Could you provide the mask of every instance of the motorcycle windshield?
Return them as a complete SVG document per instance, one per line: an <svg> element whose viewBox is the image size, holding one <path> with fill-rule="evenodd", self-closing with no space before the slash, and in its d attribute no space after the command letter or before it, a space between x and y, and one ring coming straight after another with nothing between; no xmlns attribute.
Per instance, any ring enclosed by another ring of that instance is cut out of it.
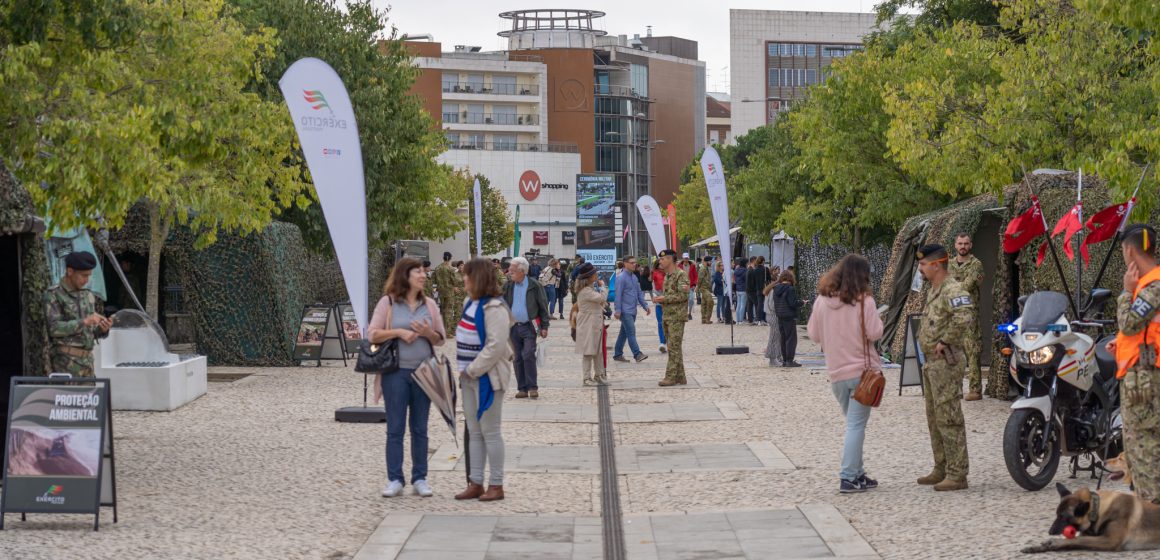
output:
<svg viewBox="0 0 1160 560"><path fill-rule="evenodd" d="M1024 306L1021 328L1022 332L1041 333L1046 332L1047 326L1052 324L1064 314L1068 307L1068 298L1061 293L1049 291L1040 291L1032 294Z"/></svg>

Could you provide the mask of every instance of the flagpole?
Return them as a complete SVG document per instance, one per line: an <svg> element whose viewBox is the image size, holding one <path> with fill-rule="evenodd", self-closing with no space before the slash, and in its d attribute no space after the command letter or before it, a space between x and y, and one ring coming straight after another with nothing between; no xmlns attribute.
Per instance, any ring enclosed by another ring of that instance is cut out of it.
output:
<svg viewBox="0 0 1160 560"><path fill-rule="evenodd" d="M1082 276L1083 266L1082 249L1081 240L1079 235L1072 235L1074 246L1073 253L1076 263L1076 276L1077 290L1075 298L1077 303L1084 301ZM1077 203L1076 208L1078 216L1078 222L1080 225L1080 233L1084 232L1083 224L1082 197L1083 175L1082 167L1078 170L1077 193ZM1080 316L1076 320L1083 320Z"/></svg>
<svg viewBox="0 0 1160 560"><path fill-rule="evenodd" d="M1075 320L1079 320L1080 316L1077 308L1077 304L1070 291L1070 287L1065 277L1063 268L1052 239L1048 234L1047 242L1051 253L1052 258L1064 288L1064 292L1068 296L1069 304ZM1033 204L1038 204L1038 197L1024 169L1024 182L1028 187L1033 199ZM1040 214L1045 233L1049 231L1045 216L1041 204L1039 214Z"/></svg>
<svg viewBox="0 0 1160 560"><path fill-rule="evenodd" d="M1128 203L1129 207L1125 212L1117 231L1112 244L1106 253L1096 277L1093 287L1098 286L1109 264L1112 254L1122 238L1122 233L1129 219L1134 201L1143 182L1150 168L1152 162L1148 162L1141 174L1137 184ZM1090 297L1086 308L1091 306Z"/></svg>

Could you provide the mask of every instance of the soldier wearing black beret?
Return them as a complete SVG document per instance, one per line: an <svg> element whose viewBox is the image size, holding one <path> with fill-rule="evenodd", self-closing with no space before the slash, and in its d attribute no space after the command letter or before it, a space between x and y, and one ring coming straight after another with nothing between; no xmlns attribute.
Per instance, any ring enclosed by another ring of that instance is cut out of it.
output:
<svg viewBox="0 0 1160 560"><path fill-rule="evenodd" d="M97 312L99 298L86 287L97 263L96 256L86 251L76 251L65 257L66 273L58 284L47 291L45 297L50 344L49 353L50 373L68 373L80 377L90 377L94 376L92 351L96 340L107 336L112 323L110 319Z"/></svg>

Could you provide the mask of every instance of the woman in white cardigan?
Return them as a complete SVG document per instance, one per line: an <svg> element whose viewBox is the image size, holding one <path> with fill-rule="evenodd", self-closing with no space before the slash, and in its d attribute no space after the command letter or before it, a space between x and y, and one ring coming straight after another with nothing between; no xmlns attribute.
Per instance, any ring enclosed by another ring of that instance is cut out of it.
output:
<svg viewBox="0 0 1160 560"><path fill-rule="evenodd" d="M481 501L504 500L503 480L504 448L501 427L503 399L512 382L513 367L512 360L513 352L509 337L514 318L502 298L502 292L492 264L487 259L477 258L465 264L464 283L468 297L456 331L457 357L463 407L468 433L468 457L469 483L464 491L454 497L458 500L477 499ZM485 462L490 465L489 484L485 492L483 480Z"/></svg>

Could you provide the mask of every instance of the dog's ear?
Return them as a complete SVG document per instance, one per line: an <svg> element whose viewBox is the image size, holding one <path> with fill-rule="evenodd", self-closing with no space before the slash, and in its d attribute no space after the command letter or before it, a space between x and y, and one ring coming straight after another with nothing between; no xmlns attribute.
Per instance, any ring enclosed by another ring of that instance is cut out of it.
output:
<svg viewBox="0 0 1160 560"><path fill-rule="evenodd" d="M1061 498L1069 495L1072 493L1061 483L1057 483L1056 488Z"/></svg>
<svg viewBox="0 0 1160 560"><path fill-rule="evenodd" d="M1076 507L1074 511L1074 517L1079 518L1086 517L1090 509L1091 503L1088 501L1081 501Z"/></svg>

